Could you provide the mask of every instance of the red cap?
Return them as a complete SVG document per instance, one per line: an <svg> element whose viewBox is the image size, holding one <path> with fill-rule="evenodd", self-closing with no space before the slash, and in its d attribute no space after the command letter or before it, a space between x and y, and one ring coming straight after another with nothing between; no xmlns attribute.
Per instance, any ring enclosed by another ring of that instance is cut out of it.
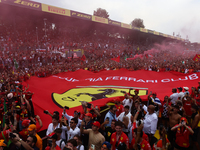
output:
<svg viewBox="0 0 200 150"><path fill-rule="evenodd" d="M187 122L187 119L184 117L183 117L179 120Z"/></svg>
<svg viewBox="0 0 200 150"><path fill-rule="evenodd" d="M26 119L22 121L22 125L25 129L26 128L29 126L30 122L30 120Z"/></svg>
<svg viewBox="0 0 200 150"><path fill-rule="evenodd" d="M93 125L98 127L99 129L100 127L100 123L98 121L94 121Z"/></svg>
<svg viewBox="0 0 200 150"><path fill-rule="evenodd" d="M157 95L157 93L155 92L153 92L152 95Z"/></svg>
<svg viewBox="0 0 200 150"><path fill-rule="evenodd" d="M136 92L139 92L139 89L135 89Z"/></svg>
<svg viewBox="0 0 200 150"><path fill-rule="evenodd" d="M87 113L84 115L92 118L92 114L91 113Z"/></svg>

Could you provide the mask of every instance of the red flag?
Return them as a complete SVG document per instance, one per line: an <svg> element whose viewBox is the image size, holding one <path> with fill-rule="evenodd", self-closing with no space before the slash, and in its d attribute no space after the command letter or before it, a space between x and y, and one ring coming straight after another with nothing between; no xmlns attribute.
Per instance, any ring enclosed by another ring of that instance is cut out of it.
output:
<svg viewBox="0 0 200 150"><path fill-rule="evenodd" d="M199 62L200 58L200 54L196 54L194 58L193 57L193 61L198 62Z"/></svg>
<svg viewBox="0 0 200 150"><path fill-rule="evenodd" d="M115 58L111 58L111 60L118 62L120 62L120 56L119 56Z"/></svg>
<svg viewBox="0 0 200 150"><path fill-rule="evenodd" d="M82 61L85 61L86 58L84 54L83 54L81 58Z"/></svg>
<svg viewBox="0 0 200 150"><path fill-rule="evenodd" d="M84 70L80 70L73 72L65 72L55 75L48 77L43 78L39 78L35 76L32 76L31 79L23 83L24 85L29 84L29 90L34 93L32 100L36 115L39 115L43 122L43 128L41 129L46 129L51 121L50 117L43 113L44 110L48 110L52 113L57 110L61 115L63 106L68 106L70 109L66 112L73 116L74 110L82 110L81 103L83 100L94 104L94 106L101 106L117 97L125 96L121 91L129 92L129 88L139 89L139 95L142 96L143 94L142 100L147 98L148 91L152 91L156 92L159 99L163 100L165 95L171 96L171 89L175 87L189 87L196 86L198 81L200 77L200 73L186 74L175 72L158 72L141 70L139 71L129 71L125 69L121 69L119 70L102 71L98 73L94 73L89 71ZM132 90L130 94L134 94L134 90Z"/></svg>

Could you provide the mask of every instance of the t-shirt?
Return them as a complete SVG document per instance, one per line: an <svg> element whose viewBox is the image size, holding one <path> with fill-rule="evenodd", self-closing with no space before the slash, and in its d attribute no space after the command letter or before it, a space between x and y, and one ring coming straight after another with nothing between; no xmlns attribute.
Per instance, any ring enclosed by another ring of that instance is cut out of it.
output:
<svg viewBox="0 0 200 150"><path fill-rule="evenodd" d="M191 116L192 115L191 106L192 106L190 101L184 101L183 107L185 110L185 112L187 116Z"/></svg>
<svg viewBox="0 0 200 150"><path fill-rule="evenodd" d="M79 136L80 134L80 129L77 127L73 130L71 127L69 131L68 129L67 135L68 134L67 140L72 139L73 139L74 136L78 134Z"/></svg>
<svg viewBox="0 0 200 150"><path fill-rule="evenodd" d="M122 101L123 103L124 108L125 106L129 106L129 112L131 112L132 104L133 104L133 100L131 100L131 103L129 99L125 99Z"/></svg>
<svg viewBox="0 0 200 150"><path fill-rule="evenodd" d="M55 148L57 150L61 150L61 149L57 144ZM52 147L48 146L44 149L47 150L51 150L51 148Z"/></svg>
<svg viewBox="0 0 200 150"><path fill-rule="evenodd" d="M178 146L182 147L186 147L186 148L190 146L189 140L189 136L191 133L186 127L184 131L182 131L183 128L182 127L178 127L176 130L176 140L175 141ZM179 125L178 123L175 127ZM189 125L188 127L190 128Z"/></svg>
<svg viewBox="0 0 200 150"><path fill-rule="evenodd" d="M111 129L113 128L109 127L105 127L105 140L109 142L110 142L110 140L112 133L114 133L116 131Z"/></svg>
<svg viewBox="0 0 200 150"><path fill-rule="evenodd" d="M115 105L117 109L116 114L117 118L124 110L124 106L122 105Z"/></svg>
<svg viewBox="0 0 200 150"><path fill-rule="evenodd" d="M35 145L37 147L41 150L42 150L43 144L42 146L42 141L41 137L37 134L35 135L37 139L37 141Z"/></svg>
<svg viewBox="0 0 200 150"><path fill-rule="evenodd" d="M123 132L122 133L117 142L116 136L116 132L114 132L111 137L110 143L112 146L112 150L115 150L116 149L116 145L117 146L121 143L125 143L128 149L129 147L129 140L126 134Z"/></svg>
<svg viewBox="0 0 200 150"><path fill-rule="evenodd" d="M95 145L95 149L98 150L100 150L102 145L105 140L105 138L100 132L96 134L97 133L93 133L95 132L91 129L87 129L87 130L89 133L89 137L88 148L89 146L90 148L91 144Z"/></svg>
<svg viewBox="0 0 200 150"><path fill-rule="evenodd" d="M178 100L179 94L179 93L174 93L171 95L170 96L172 104L176 104L174 103Z"/></svg>
<svg viewBox="0 0 200 150"><path fill-rule="evenodd" d="M153 149L154 150L162 150L162 139L158 140L155 144L154 142ZM170 144L169 140L166 138L166 146L167 148Z"/></svg>
<svg viewBox="0 0 200 150"><path fill-rule="evenodd" d="M151 146L150 146L149 142L148 142L144 139L142 139L142 143L141 141L140 146L141 150L151 150ZM133 138L131 142L131 146L132 148L135 143L135 139Z"/></svg>

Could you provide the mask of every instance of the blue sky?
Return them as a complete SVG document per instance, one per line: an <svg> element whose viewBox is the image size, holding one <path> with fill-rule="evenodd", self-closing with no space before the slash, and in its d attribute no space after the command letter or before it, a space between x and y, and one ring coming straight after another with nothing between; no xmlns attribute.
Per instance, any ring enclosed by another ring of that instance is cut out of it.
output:
<svg viewBox="0 0 200 150"><path fill-rule="evenodd" d="M129 23L136 18L141 18L144 22L145 28L156 31L171 35L175 32L175 34L180 34L182 38L186 39L187 34L191 42L196 42L200 43L200 0L141 0L75 0L71 1L67 0L32 0L34 1L51 5L81 12L88 14L93 15L93 11L97 9L97 8L101 8L106 9L110 16L109 18L113 20L118 21L125 23Z"/></svg>

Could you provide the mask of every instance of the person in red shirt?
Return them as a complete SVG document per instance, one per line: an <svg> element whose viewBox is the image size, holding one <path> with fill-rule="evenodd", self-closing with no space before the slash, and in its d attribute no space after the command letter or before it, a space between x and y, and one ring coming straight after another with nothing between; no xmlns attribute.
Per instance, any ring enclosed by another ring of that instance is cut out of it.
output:
<svg viewBox="0 0 200 150"><path fill-rule="evenodd" d="M57 134L53 132L54 133L52 133L48 135L49 139L47 140L48 144L48 146L44 149L47 150L53 150L51 149L56 150L61 150L61 149L57 144L56 146L56 141L58 138Z"/></svg>
<svg viewBox="0 0 200 150"><path fill-rule="evenodd" d="M192 114L191 108L194 103L193 104L192 100L191 96L190 96L186 94L186 95L183 99L183 107L185 111L186 117L190 125L191 122L191 118Z"/></svg>
<svg viewBox="0 0 200 150"><path fill-rule="evenodd" d="M110 144L112 145L111 150L113 150L118 149L116 148L120 145L118 144L125 143L127 148L128 150L129 148L129 140L127 136L122 130L123 124L121 122L117 121L115 125L115 128L116 132L115 132L111 135Z"/></svg>
<svg viewBox="0 0 200 150"><path fill-rule="evenodd" d="M135 141L137 134L140 134L139 142L137 144L139 148L140 146L140 149L145 150L151 150L151 147L148 141L146 141L143 137L142 139L143 135L143 132L137 132L137 128L135 128L134 131L133 136L134 134L134 137L131 142L131 146L132 148L135 143L136 145Z"/></svg>
<svg viewBox="0 0 200 150"><path fill-rule="evenodd" d="M116 117L118 117L123 111L124 113L124 106L120 103L119 99L116 99L115 101L115 105L117 109L116 113Z"/></svg>
<svg viewBox="0 0 200 150"><path fill-rule="evenodd" d="M184 117L183 116L180 120L180 123L171 128L172 131L176 131L176 137L175 144L174 148L175 146L174 150L189 150L190 143L189 142L189 136L195 132L191 129L192 128L186 125L187 119Z"/></svg>

